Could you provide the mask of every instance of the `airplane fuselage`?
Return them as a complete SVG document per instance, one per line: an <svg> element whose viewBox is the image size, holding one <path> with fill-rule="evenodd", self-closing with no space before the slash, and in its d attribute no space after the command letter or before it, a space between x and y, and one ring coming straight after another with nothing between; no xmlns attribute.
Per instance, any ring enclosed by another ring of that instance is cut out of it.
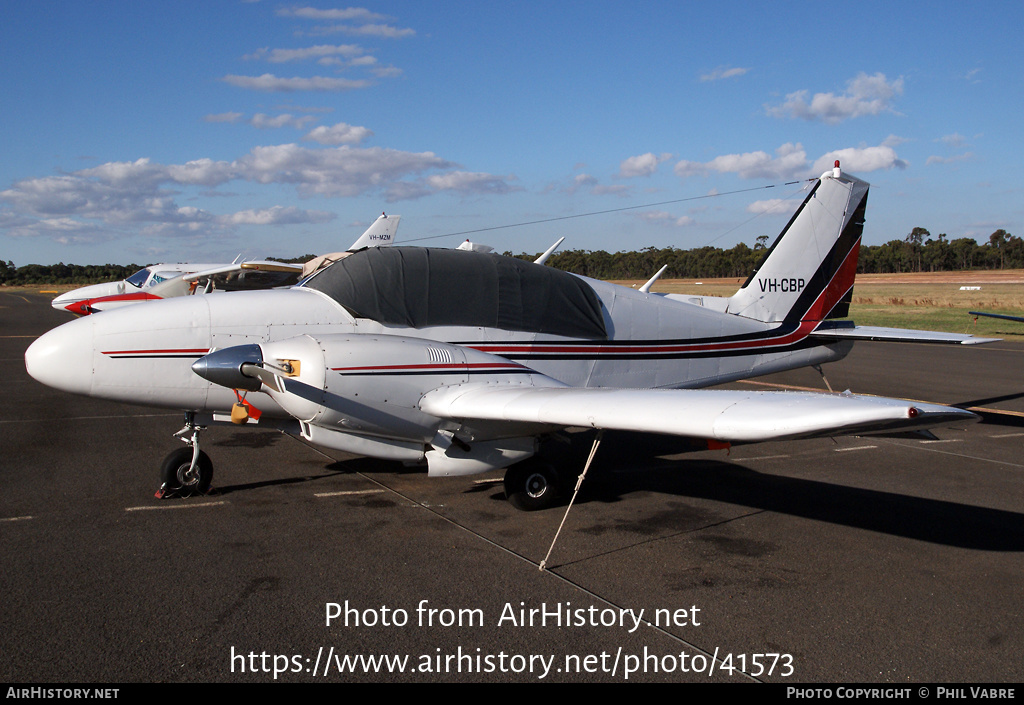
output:
<svg viewBox="0 0 1024 705"><path fill-rule="evenodd" d="M602 282L587 280L600 300L609 337L602 341L480 327L447 326L415 329L355 317L323 293L303 287L281 290L237 292L215 297L187 297L156 301L144 307L128 307L69 322L41 337L27 357L28 370L38 379L68 391L122 402L211 413L227 411L238 399L232 391L194 375L191 363L212 351L249 343L269 343L307 334L316 337L343 335L401 336L455 344L517 362L569 386L629 388L696 388L841 359L852 345L843 341L824 345L807 337L814 324L769 324ZM264 393L249 396L253 404L272 413L276 406Z"/></svg>

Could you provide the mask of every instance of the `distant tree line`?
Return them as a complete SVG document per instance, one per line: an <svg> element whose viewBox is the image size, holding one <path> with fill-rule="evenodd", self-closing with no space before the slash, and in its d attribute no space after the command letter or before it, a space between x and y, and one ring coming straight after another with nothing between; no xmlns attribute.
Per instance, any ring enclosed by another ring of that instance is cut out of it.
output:
<svg viewBox="0 0 1024 705"><path fill-rule="evenodd" d="M662 278L746 278L760 262L769 246L767 236L761 236L752 249L744 242L725 250L709 246L690 250L671 248L658 249L650 247L634 252L617 252L571 250L554 254L546 261L550 266L597 279L648 279L663 266L669 265ZM974 269L1024 269L1024 239L1016 237L1001 229L994 232L986 243L980 244L973 238L960 238L950 241L947 235L941 234L933 238L927 229L917 227L905 238L874 246L862 245L859 250L858 273L890 273L956 271ZM516 256L522 259L534 259L537 255L521 254Z"/></svg>
<svg viewBox="0 0 1024 705"><path fill-rule="evenodd" d="M769 245L767 236L760 236L752 249L743 242L725 250L709 246L689 250L649 247L638 251L610 253L603 251L571 250L555 253L546 262L552 267L597 279L648 279L664 265L669 265L663 278L746 278L763 258ZM992 233L987 242L980 244L973 238L949 239L945 233L933 238L927 229L916 227L903 239L875 246L860 246L858 273L890 273L955 271L973 269L1024 269L1024 238L1018 238L1001 229ZM124 279L140 269L141 265L79 265L69 264L43 265L33 264L16 267L13 262L0 260L0 285L85 284ZM539 254L513 255L530 261ZM313 255L279 261L307 261Z"/></svg>
<svg viewBox="0 0 1024 705"><path fill-rule="evenodd" d="M916 226L904 240L893 240L879 246L861 247L857 272L870 273L890 273L952 271L975 269L1013 269L1024 268L1024 239L1013 236L1001 228L990 235L987 242L980 244L973 238L959 238L951 241L945 233L933 238L928 230Z"/></svg>
<svg viewBox="0 0 1024 705"><path fill-rule="evenodd" d="M0 285L87 284L121 280L131 275L143 267L133 264L124 266L111 264L99 265L80 265L59 263L54 265L31 264L18 267L11 261L0 261Z"/></svg>

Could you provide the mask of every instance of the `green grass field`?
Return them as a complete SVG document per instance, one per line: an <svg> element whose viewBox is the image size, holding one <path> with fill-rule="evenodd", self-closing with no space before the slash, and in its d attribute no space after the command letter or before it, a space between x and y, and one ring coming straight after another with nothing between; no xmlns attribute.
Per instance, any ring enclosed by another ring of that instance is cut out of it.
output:
<svg viewBox="0 0 1024 705"><path fill-rule="evenodd" d="M862 325L894 327L970 334L982 337L1024 338L1024 323L980 317L976 320L968 311L979 311L1024 316L1024 272L1001 271L906 275L859 275L855 287L849 318ZM654 292L728 297L734 294L743 281L738 279L700 281L688 280L666 280L655 283ZM637 281L621 281L623 285L638 287L644 283ZM977 290L961 290L961 286L981 287Z"/></svg>

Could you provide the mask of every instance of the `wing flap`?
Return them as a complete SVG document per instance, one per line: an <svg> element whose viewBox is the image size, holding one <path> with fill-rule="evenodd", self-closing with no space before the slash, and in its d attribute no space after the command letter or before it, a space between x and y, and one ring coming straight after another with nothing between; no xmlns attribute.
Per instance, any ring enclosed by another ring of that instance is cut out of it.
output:
<svg viewBox="0 0 1024 705"><path fill-rule="evenodd" d="M952 407L894 399L843 394L776 391L628 389L548 387L504 387L469 385L436 390L424 396L419 408L429 414L466 423L478 420L548 424L555 427L575 426L658 433L739 443L843 435L856 435L938 427L979 420L975 414Z"/></svg>

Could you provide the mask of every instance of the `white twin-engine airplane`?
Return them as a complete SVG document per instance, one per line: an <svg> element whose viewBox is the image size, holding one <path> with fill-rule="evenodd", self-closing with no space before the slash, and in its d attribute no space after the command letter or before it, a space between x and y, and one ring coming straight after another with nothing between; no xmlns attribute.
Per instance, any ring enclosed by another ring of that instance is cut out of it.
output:
<svg viewBox="0 0 1024 705"><path fill-rule="evenodd" d="M362 248L391 246L402 216L381 214L347 251L317 257L304 264L297 264L258 260L236 261L229 264L167 264L151 265L137 272L125 280L91 285L70 291L55 298L51 303L55 309L68 311L76 315L88 315L139 303L200 293L261 289L292 285L321 268Z"/></svg>
<svg viewBox="0 0 1024 705"><path fill-rule="evenodd" d="M854 281L869 184L841 173L838 167L810 183L808 195L750 279L730 298L659 295L592 280L517 259L469 251L401 247L372 248L350 255L293 288L173 299L74 320L43 335L26 352L27 370L39 381L62 390L122 402L185 410L186 425L177 435L188 444L164 459L159 496L206 491L212 476L212 463L198 445L199 430L211 422L234 420L293 432L318 445L362 455L426 465L429 476L467 475L505 468L505 491L514 505L527 510L551 506L563 485L561 471L538 453L541 439L568 426L652 432L706 440L712 445L922 429L977 420L975 414L946 406L848 394L698 389L721 383L842 359L857 338L962 343L986 342L969 336L856 327L830 320L846 314Z"/></svg>

